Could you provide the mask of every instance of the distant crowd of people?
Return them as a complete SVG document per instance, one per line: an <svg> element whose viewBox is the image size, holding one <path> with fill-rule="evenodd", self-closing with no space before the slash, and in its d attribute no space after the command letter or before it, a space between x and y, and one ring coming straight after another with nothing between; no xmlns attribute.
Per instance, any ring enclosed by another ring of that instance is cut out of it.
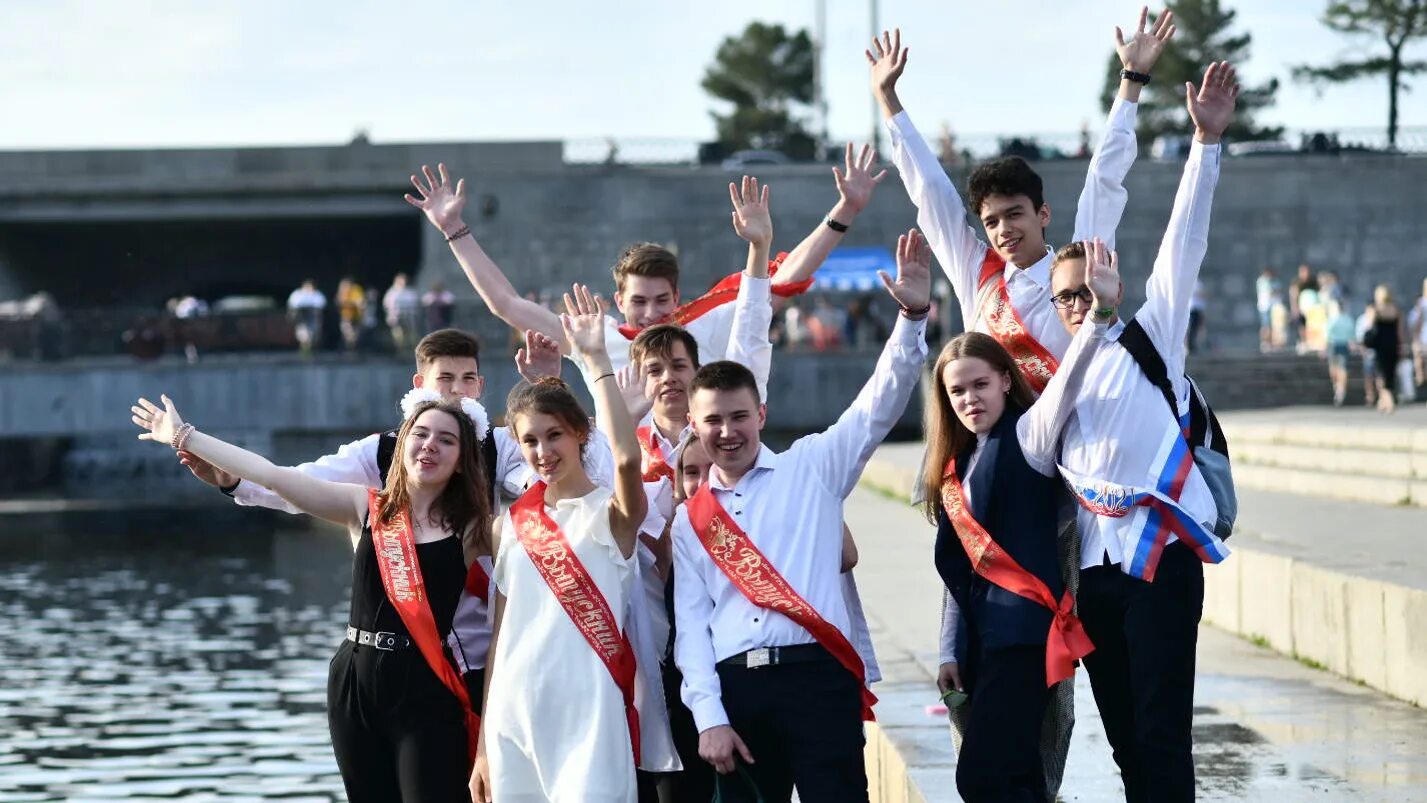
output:
<svg viewBox="0 0 1427 803"><path fill-rule="evenodd" d="M420 337L429 332L450 327L456 298L441 282L435 282L424 294L411 285L406 273L398 273L384 294L374 287L365 288L352 277L343 278L338 284L333 297L336 309L342 349L349 353L379 351L383 324L390 339L391 347L398 352L408 351ZM322 347L329 298L308 278L288 296L287 306L300 352L307 354Z"/></svg>
<svg viewBox="0 0 1427 803"><path fill-rule="evenodd" d="M1389 285L1378 285L1359 311L1354 309L1349 290L1334 271L1315 271L1304 263L1286 287L1271 268L1265 268L1256 281L1261 351L1266 353L1294 348L1300 353L1317 353L1325 355L1337 407L1346 402L1349 379L1349 357L1355 353L1361 355L1365 404L1391 414L1399 403L1415 401L1417 387L1427 384L1427 279L1423 284L1423 294L1404 312Z"/></svg>

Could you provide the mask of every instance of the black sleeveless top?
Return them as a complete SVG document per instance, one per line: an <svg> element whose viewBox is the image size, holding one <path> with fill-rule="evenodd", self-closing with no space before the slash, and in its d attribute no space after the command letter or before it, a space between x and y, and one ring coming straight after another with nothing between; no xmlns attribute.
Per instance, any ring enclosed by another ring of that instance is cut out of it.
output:
<svg viewBox="0 0 1427 803"><path fill-rule="evenodd" d="M391 632L410 636L400 617L388 599L383 585L369 522L363 529L353 559L351 600L348 625L375 632ZM430 606L440 636L443 640L450 632L452 621L465 580L466 571L460 539L454 535L437 541L416 544L417 558Z"/></svg>

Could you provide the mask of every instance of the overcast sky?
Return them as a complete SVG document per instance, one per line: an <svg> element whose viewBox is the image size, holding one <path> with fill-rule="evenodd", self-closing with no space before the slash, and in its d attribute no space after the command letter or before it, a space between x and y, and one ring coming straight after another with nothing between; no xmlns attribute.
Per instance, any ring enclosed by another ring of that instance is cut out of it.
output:
<svg viewBox="0 0 1427 803"><path fill-rule="evenodd" d="M0 0L0 148L122 147L345 142L361 127L376 141L559 139L604 137L706 139L714 132L699 81L721 38L737 32L753 19L811 27L814 0L718 0L693 3L666 0L398 2L394 0L191 0ZM945 119L961 134L1070 132L1101 117L1097 100L1114 25L1131 26L1139 6L1103 0L880 0L882 24L901 26L912 53L901 97L926 130ZM1348 52L1351 44L1316 21L1322 0L1227 0L1239 10L1238 26L1254 33L1253 56L1239 71L1251 83L1276 75L1286 83L1264 121L1302 128L1386 125L1385 78L1327 90L1322 96L1287 79L1293 62ZM865 137L872 119L863 52L870 27L868 3L828 0L828 39L825 60L832 135ZM1404 96L1401 124L1427 126L1427 80L1417 79L1417 92ZM1427 58L1427 47L1417 45L1413 58Z"/></svg>

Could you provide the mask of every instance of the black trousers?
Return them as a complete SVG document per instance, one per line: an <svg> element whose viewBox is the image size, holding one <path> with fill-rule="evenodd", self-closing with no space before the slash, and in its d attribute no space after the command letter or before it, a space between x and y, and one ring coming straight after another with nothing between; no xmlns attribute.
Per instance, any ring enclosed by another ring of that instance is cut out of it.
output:
<svg viewBox="0 0 1427 803"><path fill-rule="evenodd" d="M350 803L470 803L466 726L458 699L441 683L416 649L384 651L347 642L340 647L329 668L328 719L334 751Z"/></svg>
<svg viewBox="0 0 1427 803"><path fill-rule="evenodd" d="M716 774L711 765L701 758L698 751L699 734L691 713L682 701L680 691L682 676L671 657L663 666L663 679L666 705L669 717L673 743L683 765L682 772L660 774L658 781L658 796L660 803L683 803L690 801L701 803L712 800Z"/></svg>
<svg viewBox="0 0 1427 803"><path fill-rule="evenodd" d="M975 674L971 682L966 725L956 771L957 790L967 803L1045 803L1047 796L1040 746L1042 726L1051 691L1045 683L1045 646L1008 646L980 653L975 663Z"/></svg>
<svg viewBox="0 0 1427 803"><path fill-rule="evenodd" d="M761 667L754 669L719 665L717 669L721 682L722 700L732 728L739 734L755 761L750 766L739 762L746 772L718 775L716 780L721 799L730 803L752 802L759 799L749 782L767 803L787 803L795 786L801 800L819 803L862 802L869 801L863 752L865 741L861 718L861 700L858 679L828 654L824 660Z"/></svg>
<svg viewBox="0 0 1427 803"><path fill-rule="evenodd" d="M1204 597L1203 564L1191 550L1177 541L1164 549L1152 584L1126 575L1116 565L1082 569L1078 597L1080 619L1096 648L1084 661L1114 757L1120 769L1129 803L1194 801L1195 785L1191 733L1197 635Z"/></svg>

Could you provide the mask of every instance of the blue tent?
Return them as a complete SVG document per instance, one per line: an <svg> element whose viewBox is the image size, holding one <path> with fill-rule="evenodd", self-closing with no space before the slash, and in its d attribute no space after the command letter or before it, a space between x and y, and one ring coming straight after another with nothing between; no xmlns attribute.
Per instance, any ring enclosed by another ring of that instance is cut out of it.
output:
<svg viewBox="0 0 1427 803"><path fill-rule="evenodd" d="M811 291L865 291L876 290L882 286L877 274L878 269L896 277L896 264L892 250L882 246L864 246L860 247L841 247L834 249L816 273Z"/></svg>

